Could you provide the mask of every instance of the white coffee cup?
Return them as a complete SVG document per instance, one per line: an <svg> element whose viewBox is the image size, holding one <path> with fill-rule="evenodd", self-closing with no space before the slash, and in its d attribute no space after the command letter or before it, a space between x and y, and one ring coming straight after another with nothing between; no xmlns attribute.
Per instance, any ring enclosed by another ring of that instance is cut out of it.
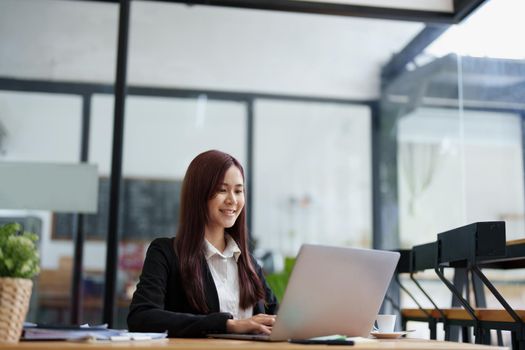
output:
<svg viewBox="0 0 525 350"><path fill-rule="evenodd" d="M390 333L394 332L396 319L396 315L384 314L380 314L376 316L376 321L377 327L379 332L384 333Z"/></svg>

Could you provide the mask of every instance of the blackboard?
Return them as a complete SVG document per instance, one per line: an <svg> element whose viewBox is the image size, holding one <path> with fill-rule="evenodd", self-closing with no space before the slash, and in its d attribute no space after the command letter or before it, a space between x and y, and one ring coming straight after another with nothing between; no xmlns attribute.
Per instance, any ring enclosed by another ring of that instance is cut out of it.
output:
<svg viewBox="0 0 525 350"><path fill-rule="evenodd" d="M179 208L181 181L174 180L142 179L126 178L122 181L119 208L119 220L118 231L121 240L150 240L155 237L164 236L174 236L177 228ZM83 226L85 237L92 240L105 240L107 236L109 204L109 178L99 178L98 214L85 214ZM72 238L73 214L53 213L52 238L62 240Z"/></svg>

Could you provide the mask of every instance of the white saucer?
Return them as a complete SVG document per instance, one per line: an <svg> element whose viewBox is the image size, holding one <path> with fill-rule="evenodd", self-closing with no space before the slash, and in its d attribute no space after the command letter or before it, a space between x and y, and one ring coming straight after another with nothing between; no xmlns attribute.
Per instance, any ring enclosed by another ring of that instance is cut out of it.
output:
<svg viewBox="0 0 525 350"><path fill-rule="evenodd" d="M394 332L384 332L372 331L370 334L376 338L381 339L396 339L401 337L407 334L409 332L404 331Z"/></svg>

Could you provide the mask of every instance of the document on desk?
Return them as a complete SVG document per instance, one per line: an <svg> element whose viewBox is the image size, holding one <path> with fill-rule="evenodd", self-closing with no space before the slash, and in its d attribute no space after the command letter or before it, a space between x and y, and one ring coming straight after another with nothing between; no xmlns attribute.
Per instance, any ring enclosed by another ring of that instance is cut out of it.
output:
<svg viewBox="0 0 525 350"><path fill-rule="evenodd" d="M295 343L310 344L320 344L347 345L360 344L364 343L377 342L376 339L360 337L348 337L343 335L339 335L335 334L335 335L324 336L305 339L293 339L289 342Z"/></svg>
<svg viewBox="0 0 525 350"><path fill-rule="evenodd" d="M126 330L121 330L111 329L101 326L92 327L86 326L34 326L34 327L25 327L21 340L51 340L94 341L134 341L160 339L167 337L167 333L145 333L129 332Z"/></svg>

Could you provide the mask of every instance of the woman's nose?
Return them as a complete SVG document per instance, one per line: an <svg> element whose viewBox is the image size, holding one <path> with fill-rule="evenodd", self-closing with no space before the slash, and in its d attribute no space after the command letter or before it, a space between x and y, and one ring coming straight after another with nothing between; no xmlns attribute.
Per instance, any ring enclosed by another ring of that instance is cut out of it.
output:
<svg viewBox="0 0 525 350"><path fill-rule="evenodd" d="M236 201L235 195L231 192L228 192L226 199L226 202L229 203L235 203Z"/></svg>

